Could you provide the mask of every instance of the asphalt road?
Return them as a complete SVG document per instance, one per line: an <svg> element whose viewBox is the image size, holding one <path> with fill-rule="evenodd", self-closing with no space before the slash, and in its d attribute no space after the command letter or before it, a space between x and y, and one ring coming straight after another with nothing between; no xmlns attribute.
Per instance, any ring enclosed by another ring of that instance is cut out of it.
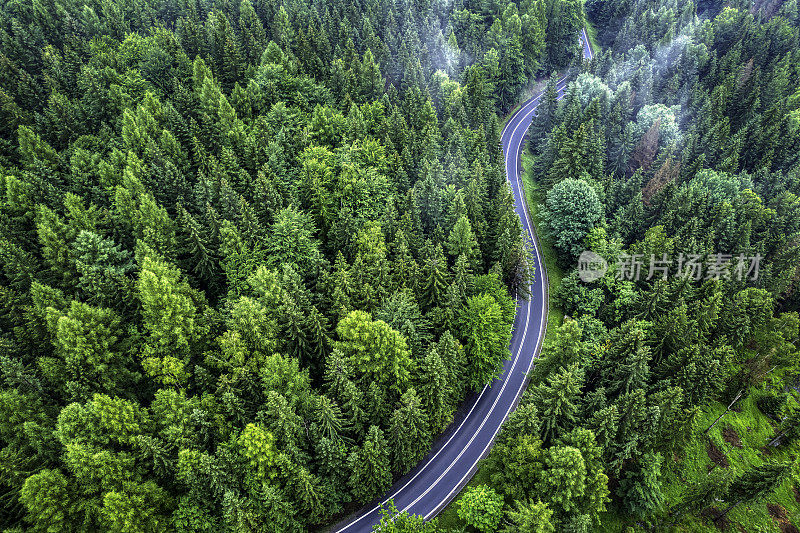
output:
<svg viewBox="0 0 800 533"><path fill-rule="evenodd" d="M505 361L501 375L479 393L473 400L468 412L445 433L431 452L415 469L401 479L379 500L364 508L358 514L331 528L334 533L364 533L372 531L372 526L380 521L380 504L393 499L397 509L429 519L437 514L455 497L476 471L478 461L488 453L502 424L517 404L526 384L526 377L540 351L547 320L547 288L546 273L533 229L524 203L520 173L520 156L525 135L543 94L539 94L525 102L508 123L502 133L502 144L505 157L506 173L514 194L516 212L528 237L533 244L535 276L532 282L530 299L518 302L510 347L511 359ZM585 30L580 33L586 59L593 57ZM566 82L562 79L558 84L559 96L563 93Z"/></svg>

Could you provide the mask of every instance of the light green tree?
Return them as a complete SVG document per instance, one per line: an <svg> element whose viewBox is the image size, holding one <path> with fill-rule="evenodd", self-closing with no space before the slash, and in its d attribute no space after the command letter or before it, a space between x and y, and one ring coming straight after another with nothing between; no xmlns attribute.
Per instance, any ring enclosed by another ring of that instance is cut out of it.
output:
<svg viewBox="0 0 800 533"><path fill-rule="evenodd" d="M556 247L561 251L574 257L581 252L583 238L603 219L603 207L595 191L585 180L578 177L565 179L557 184L548 192L545 207L542 214L548 234L553 238Z"/></svg>
<svg viewBox="0 0 800 533"><path fill-rule="evenodd" d="M240 453L249 466L249 476L255 484L276 478L277 473L276 465L278 454L275 444L275 438L272 433L253 423L249 423L238 437L236 442Z"/></svg>
<svg viewBox="0 0 800 533"><path fill-rule="evenodd" d="M422 517L418 515L409 514L408 511L399 512L392 500L387 504L382 506L381 511L381 521L377 524L373 525L373 531L383 533L440 533L441 531L435 518L427 521Z"/></svg>
<svg viewBox="0 0 800 533"><path fill-rule="evenodd" d="M496 531L502 519L504 503L502 496L486 485L479 485L475 487L467 488L457 502L457 514L464 522L480 531L486 533Z"/></svg>
<svg viewBox="0 0 800 533"><path fill-rule="evenodd" d="M340 340L333 343L351 362L362 379L369 381L374 380L399 394L404 391L411 375L412 362L406 340L401 334L380 320L374 322L368 313L356 310L351 312L339 322L336 331Z"/></svg>
<svg viewBox="0 0 800 533"><path fill-rule="evenodd" d="M206 333L207 327L198 312L196 301L201 298L181 277L181 273L175 266L156 256L147 255L143 261L136 286L138 296L142 306L143 325L148 334L142 355L143 359L142 363L147 373L162 384L171 386L184 384L189 377L188 360L194 346Z"/></svg>
<svg viewBox="0 0 800 533"><path fill-rule="evenodd" d="M502 309L492 295L484 293L468 299L466 307L463 312L460 330L461 336L465 341L465 348L467 356L467 380L470 387L475 390L479 390L492 379L497 376L502 366L502 361L508 357L508 350L511 334L511 326L504 318Z"/></svg>
<svg viewBox="0 0 800 533"><path fill-rule="evenodd" d="M517 501L514 509L508 512L508 522L501 531L504 533L554 533L555 529L552 520L553 511L544 503L540 501L535 502L529 501Z"/></svg>
<svg viewBox="0 0 800 533"><path fill-rule="evenodd" d="M580 510L578 502L586 490L586 483L587 467L580 450L571 446L556 446L550 448L545 461L546 473L541 476L537 485L537 489L542 494L546 494L554 509L561 515L568 515L576 511Z"/></svg>

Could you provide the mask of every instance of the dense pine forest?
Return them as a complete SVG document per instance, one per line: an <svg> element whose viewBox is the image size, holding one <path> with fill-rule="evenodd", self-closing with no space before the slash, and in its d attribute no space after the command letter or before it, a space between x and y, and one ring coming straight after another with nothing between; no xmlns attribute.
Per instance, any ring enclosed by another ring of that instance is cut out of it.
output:
<svg viewBox="0 0 800 533"><path fill-rule="evenodd" d="M6 531L180 531L291 532L323 529L379 496L424 457L464 400L496 376L507 354L517 298L527 298L532 261L506 178L500 138L503 117L529 94L536 80L550 79L528 135L525 184L538 195L538 231L552 253L551 325L528 389L472 483L453 504L457 518L429 521L388 510L380 531L588 532L599 531L796 531L800 523L800 409L795 388L800 380L800 17L796 0L709 0L331 1L201 0L1 0L0 15L0 529ZM577 266L585 249L608 262L606 275L587 283ZM587 23L598 47L594 60L584 63L577 35ZM568 86L560 99L556 80L566 73Z"/></svg>
<svg viewBox="0 0 800 533"><path fill-rule="evenodd" d="M489 382L507 356L516 296L525 296L532 270L504 172L499 119L536 77L580 62L577 33L585 20L578 0L531 0L520 2L347 1L37 1L2 1L0 22L0 527L5 531L304 531L330 524L379 495L423 457L465 396Z"/></svg>

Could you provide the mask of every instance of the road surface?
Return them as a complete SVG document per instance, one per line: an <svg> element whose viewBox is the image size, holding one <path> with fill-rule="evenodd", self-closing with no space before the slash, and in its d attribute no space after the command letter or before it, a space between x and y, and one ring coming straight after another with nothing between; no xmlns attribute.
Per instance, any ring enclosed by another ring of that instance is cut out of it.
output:
<svg viewBox="0 0 800 533"><path fill-rule="evenodd" d="M501 136L507 176L513 191L516 211L521 220L525 232L533 244L535 276L532 282L530 299L518 302L510 347L511 359L506 361L501 375L475 397L466 415L445 433L426 459L400 480L378 501L364 508L357 514L332 528L333 533L364 533L372 531L372 526L380 521L380 504L393 499L397 509L429 519L436 515L455 497L476 471L478 461L487 455L502 424L517 404L526 384L526 377L540 351L547 320L547 280L538 245L524 202L520 177L519 161L525 135L542 95L540 94L524 103L507 124ZM591 59L592 55L585 29L580 34L585 58ZM560 96L566 84L563 78L557 85Z"/></svg>

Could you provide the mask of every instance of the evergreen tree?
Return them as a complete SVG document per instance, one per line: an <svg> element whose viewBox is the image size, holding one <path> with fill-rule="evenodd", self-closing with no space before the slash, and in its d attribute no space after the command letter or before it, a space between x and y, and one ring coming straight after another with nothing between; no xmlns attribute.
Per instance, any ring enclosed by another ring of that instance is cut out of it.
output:
<svg viewBox="0 0 800 533"><path fill-rule="evenodd" d="M778 488L788 477L794 475L795 464L787 462L767 462L762 465L753 467L747 470L733 481L729 488L727 496L731 503L717 520L723 517L732 509L744 501L756 501L762 499Z"/></svg>
<svg viewBox="0 0 800 533"><path fill-rule="evenodd" d="M632 514L644 517L651 515L659 510L663 504L664 498L661 485L660 474L662 459L662 455L649 453L641 458L637 469L628 471L620 486L620 491L626 506Z"/></svg>
<svg viewBox="0 0 800 533"><path fill-rule="evenodd" d="M352 472L349 481L350 488L354 496L362 501L368 500L378 495L388 488L391 483L389 452L388 445L382 431L376 426L371 426L368 431L362 447L350 455L348 462Z"/></svg>
<svg viewBox="0 0 800 533"><path fill-rule="evenodd" d="M391 415L389 425L389 441L392 451L394 468L404 473L411 469L417 462L423 458L430 445L428 425L428 417L416 392L413 388L409 388L401 397L397 408Z"/></svg>
<svg viewBox="0 0 800 533"><path fill-rule="evenodd" d="M576 363L567 367L563 367L559 372L548 378L547 382L536 386L532 391L532 395L540 410L542 422L542 437L546 441L557 437L559 432L569 429L575 421L579 408L579 396L584 377L582 369Z"/></svg>

